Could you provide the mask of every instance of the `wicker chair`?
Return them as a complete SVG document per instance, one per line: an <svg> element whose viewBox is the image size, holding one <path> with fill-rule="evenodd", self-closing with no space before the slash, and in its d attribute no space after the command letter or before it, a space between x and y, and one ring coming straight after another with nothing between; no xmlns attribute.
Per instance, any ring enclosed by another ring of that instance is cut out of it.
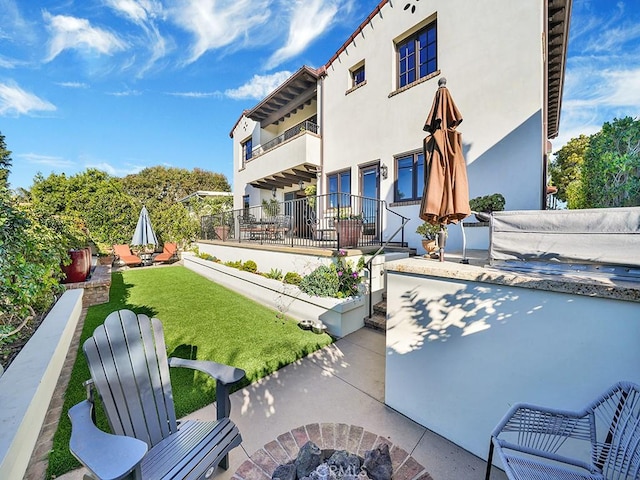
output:
<svg viewBox="0 0 640 480"><path fill-rule="evenodd" d="M640 386L629 382L619 382L582 411L572 412L521 404L514 405L492 432L485 480L489 480L494 450L502 461L507 477L512 480L623 480L640 479ZM579 458L578 451L585 451L585 458ZM590 459L586 453L590 449Z"/></svg>

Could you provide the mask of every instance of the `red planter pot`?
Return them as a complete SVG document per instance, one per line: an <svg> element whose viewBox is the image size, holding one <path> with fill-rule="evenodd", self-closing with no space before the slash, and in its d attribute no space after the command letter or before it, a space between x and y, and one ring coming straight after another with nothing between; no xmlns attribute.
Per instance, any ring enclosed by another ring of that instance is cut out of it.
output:
<svg viewBox="0 0 640 480"><path fill-rule="evenodd" d="M63 283L73 283L85 281L87 276L87 251L84 249L80 249L76 250L69 250L68 253L71 259L71 264L64 266L63 264L62 269L66 277L63 281ZM90 266L90 259L89 264Z"/></svg>
<svg viewBox="0 0 640 480"><path fill-rule="evenodd" d="M86 246L83 250L85 251L85 279L89 277L91 270L91 262L92 258L91 253L91 248Z"/></svg>

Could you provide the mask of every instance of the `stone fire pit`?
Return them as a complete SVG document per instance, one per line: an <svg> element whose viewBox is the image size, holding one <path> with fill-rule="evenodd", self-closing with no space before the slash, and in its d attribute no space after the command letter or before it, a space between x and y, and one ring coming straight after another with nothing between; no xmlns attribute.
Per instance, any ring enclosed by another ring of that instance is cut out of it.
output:
<svg viewBox="0 0 640 480"><path fill-rule="evenodd" d="M344 424L324 423L317 423L302 426L280 435L255 453L237 469L233 476L233 480L270 480L278 467L294 462L303 446L310 441L321 450L322 460L328 459L334 451L340 451L344 450L350 454L359 458L362 463L369 457L383 455L387 448L391 462L392 472L391 476L393 480L433 480L424 468L404 450L394 445L386 438L367 431L362 427ZM369 478L365 472L361 471L358 475L349 478L365 479ZM305 449L314 449L308 445Z"/></svg>

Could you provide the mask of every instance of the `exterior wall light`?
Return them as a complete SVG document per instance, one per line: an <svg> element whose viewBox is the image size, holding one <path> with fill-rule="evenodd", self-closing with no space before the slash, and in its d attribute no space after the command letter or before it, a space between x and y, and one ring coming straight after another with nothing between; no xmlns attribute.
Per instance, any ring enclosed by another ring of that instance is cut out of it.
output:
<svg viewBox="0 0 640 480"><path fill-rule="evenodd" d="M387 179L388 175L388 168L386 164L382 164L380 167L380 169L381 175L383 179Z"/></svg>

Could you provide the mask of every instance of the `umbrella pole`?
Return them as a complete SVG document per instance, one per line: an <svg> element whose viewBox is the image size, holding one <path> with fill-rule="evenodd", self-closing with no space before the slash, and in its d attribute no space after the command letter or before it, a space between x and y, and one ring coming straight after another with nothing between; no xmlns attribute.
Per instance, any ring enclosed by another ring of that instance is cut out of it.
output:
<svg viewBox="0 0 640 480"><path fill-rule="evenodd" d="M460 223L462 234L463 245L462 250L462 258L460 262L460 263L465 264L469 264L469 261L466 256L466 236L465 234L463 221L461 219Z"/></svg>

